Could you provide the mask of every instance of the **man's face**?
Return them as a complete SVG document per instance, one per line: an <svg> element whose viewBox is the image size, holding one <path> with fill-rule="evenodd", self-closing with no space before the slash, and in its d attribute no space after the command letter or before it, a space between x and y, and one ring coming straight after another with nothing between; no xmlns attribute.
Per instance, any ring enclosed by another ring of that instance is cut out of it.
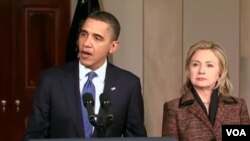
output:
<svg viewBox="0 0 250 141"><path fill-rule="evenodd" d="M111 53L115 52L118 47L118 41L113 41L112 36L112 31L111 27L107 23L100 21L94 19L88 18L83 25L79 34L78 40L79 52L78 56L80 60L81 64L91 69L91 70L95 70L97 69L103 64L109 53Z"/></svg>

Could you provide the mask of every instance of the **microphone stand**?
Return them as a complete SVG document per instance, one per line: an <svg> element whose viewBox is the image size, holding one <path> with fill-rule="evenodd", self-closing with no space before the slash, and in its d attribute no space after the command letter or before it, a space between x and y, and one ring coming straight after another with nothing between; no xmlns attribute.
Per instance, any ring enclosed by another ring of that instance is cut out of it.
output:
<svg viewBox="0 0 250 141"><path fill-rule="evenodd" d="M105 128L102 118L102 117L101 115L98 119L98 117L95 113L94 117L95 115L95 118L92 117L91 119L89 116L89 120L93 127L94 125L96 133L97 134L97 138L104 138L105 136Z"/></svg>
<svg viewBox="0 0 250 141"><path fill-rule="evenodd" d="M104 138L105 136L106 130L113 122L113 115L108 109L110 108L106 106L111 106L111 104L110 100L109 95L103 93L103 94L100 95L100 101L102 110L101 111L103 112L100 112L99 116L97 115L95 115L96 119L95 117L95 128L97 133L97 137L100 138ZM105 113L106 114L103 114L101 113ZM102 116L106 115L105 116L105 117Z"/></svg>
<svg viewBox="0 0 250 141"><path fill-rule="evenodd" d="M106 129L112 124L113 120L113 119L110 120L109 118L105 119L104 120L103 116L100 115L99 118L96 116L97 117L97 121L95 121L95 124L91 124L95 127L96 130L97 136L97 138L103 138L105 137Z"/></svg>
<svg viewBox="0 0 250 141"><path fill-rule="evenodd" d="M97 133L97 137L100 138L104 138L105 136L106 129L104 124L101 120L101 122L99 122L98 126L97 130L98 128Z"/></svg>

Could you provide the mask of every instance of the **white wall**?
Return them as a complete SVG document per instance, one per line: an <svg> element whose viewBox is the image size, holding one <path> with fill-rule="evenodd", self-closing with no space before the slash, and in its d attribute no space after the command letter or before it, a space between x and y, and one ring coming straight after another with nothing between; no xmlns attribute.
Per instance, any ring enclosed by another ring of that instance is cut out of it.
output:
<svg viewBox="0 0 250 141"><path fill-rule="evenodd" d="M75 10L77 3L78 0L71 0L71 6L70 4L71 10L71 15L70 13L71 17L71 20L72 22Z"/></svg>
<svg viewBox="0 0 250 141"><path fill-rule="evenodd" d="M143 0L102 0L104 10L110 12L116 16L120 22L121 26L121 34L119 39L121 44L121 46L120 50L113 55L113 63L136 74L136 75L140 77L142 82L143 82L143 69L142 71L143 63L143 10Z"/></svg>
<svg viewBox="0 0 250 141"><path fill-rule="evenodd" d="M239 27L239 0L183 0L183 39L184 57L187 52L189 47L194 43L202 39L215 41L217 43L223 46L225 50L230 66L230 74L234 89L233 92L233 96L239 96L239 51L240 47L239 38L240 38L239 33L240 28Z"/></svg>
<svg viewBox="0 0 250 141"><path fill-rule="evenodd" d="M149 136L161 136L161 132L163 112L163 105L166 101L180 96L179 90L182 84L182 17L182 0L144 0L144 55L144 68L144 95L145 123Z"/></svg>
<svg viewBox="0 0 250 141"><path fill-rule="evenodd" d="M243 97L247 104L249 113L250 113L250 93L249 95L250 89L249 85L250 83L250 47L249 49L250 43L250 15L249 17L250 9L250 1L248 0L241 0L241 9L240 13L241 17L240 22L241 23L240 28L240 45L241 43L240 50L240 97Z"/></svg>

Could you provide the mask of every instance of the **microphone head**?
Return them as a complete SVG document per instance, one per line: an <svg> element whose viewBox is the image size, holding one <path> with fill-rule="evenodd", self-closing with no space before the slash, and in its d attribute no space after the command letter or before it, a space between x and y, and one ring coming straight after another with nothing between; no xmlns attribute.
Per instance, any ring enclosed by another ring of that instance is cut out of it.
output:
<svg viewBox="0 0 250 141"><path fill-rule="evenodd" d="M84 93L82 99L83 97L83 103L86 108L87 103L88 104L92 104L93 107L94 105L94 101L93 97L91 93Z"/></svg>
<svg viewBox="0 0 250 141"><path fill-rule="evenodd" d="M113 121L113 115L110 109L111 107L110 95L109 95L105 93L104 93L100 95L100 99L101 107L105 110L106 114L107 121L110 123L114 122Z"/></svg>
<svg viewBox="0 0 250 141"><path fill-rule="evenodd" d="M102 107L104 104L111 104L110 100L110 96L108 94L104 93L100 95L100 102Z"/></svg>

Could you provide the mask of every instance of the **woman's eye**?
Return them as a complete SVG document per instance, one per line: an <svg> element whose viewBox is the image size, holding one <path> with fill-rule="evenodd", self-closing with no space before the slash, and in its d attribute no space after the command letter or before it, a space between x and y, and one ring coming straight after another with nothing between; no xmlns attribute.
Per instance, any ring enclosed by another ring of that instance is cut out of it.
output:
<svg viewBox="0 0 250 141"><path fill-rule="evenodd" d="M211 64L206 65L210 68L212 68L214 66Z"/></svg>
<svg viewBox="0 0 250 141"><path fill-rule="evenodd" d="M194 67L199 65L197 63L193 63L192 66Z"/></svg>

